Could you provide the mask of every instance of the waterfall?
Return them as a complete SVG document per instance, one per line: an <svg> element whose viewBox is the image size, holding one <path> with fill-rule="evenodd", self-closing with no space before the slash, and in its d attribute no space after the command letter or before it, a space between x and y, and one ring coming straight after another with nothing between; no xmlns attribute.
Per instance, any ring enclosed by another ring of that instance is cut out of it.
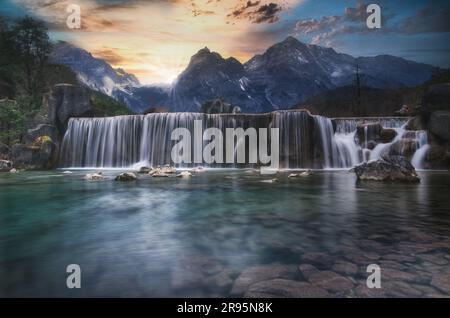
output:
<svg viewBox="0 0 450 318"><path fill-rule="evenodd" d="M60 154L60 167L111 168L123 168L172 164L171 151L176 141L171 140L171 132L177 128L186 128L193 133L195 121L201 121L202 130L213 127L219 129L225 137L226 128L279 128L280 162L281 168L311 168L315 169L348 168L368 159L375 159L390 151L394 144L404 137L407 145L415 142L413 149L417 150L412 157L413 164L417 167L422 167L427 147L426 132L415 132L413 137L404 130L406 118L366 118L332 119L311 114L306 111L277 111L272 113L258 114L212 114L190 113L166 113L98 118L73 118L69 120L68 127L62 142ZM393 141L387 144L379 144L372 150L368 149L367 130L362 145L355 137L357 125L379 121L384 128L394 128L398 134ZM225 164L210 164L214 167L246 167L259 165ZM235 141L236 145L243 142L248 153L248 138L244 137ZM196 164L183 164L188 168ZM210 141L202 141L204 146ZM193 147L196 141L192 139Z"/></svg>
<svg viewBox="0 0 450 318"><path fill-rule="evenodd" d="M411 162L416 169L424 169L424 163L426 154L429 149L428 138L427 133L424 131L416 131L415 139L416 139L418 148L414 154L411 160Z"/></svg>

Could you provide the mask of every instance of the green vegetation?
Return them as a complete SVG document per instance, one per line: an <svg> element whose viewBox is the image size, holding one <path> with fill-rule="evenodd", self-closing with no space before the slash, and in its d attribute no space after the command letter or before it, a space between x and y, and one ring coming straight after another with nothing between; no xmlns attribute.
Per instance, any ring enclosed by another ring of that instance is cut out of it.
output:
<svg viewBox="0 0 450 318"><path fill-rule="evenodd" d="M57 83L79 84L75 73L67 67L62 65L54 65L49 62L49 56L52 49L52 44L48 36L46 27L43 23L32 18L26 17L16 21L3 21L0 16L0 142L9 145L22 142L22 137L27 129L46 118L47 112L43 104L44 95ZM126 106L103 94L91 90L91 102L98 116L111 116L131 114L131 112Z"/></svg>
<svg viewBox="0 0 450 318"><path fill-rule="evenodd" d="M129 115L133 114L125 105L119 102L104 94L98 92L92 91L90 98L91 103L93 106L95 111L98 116L110 116Z"/></svg>

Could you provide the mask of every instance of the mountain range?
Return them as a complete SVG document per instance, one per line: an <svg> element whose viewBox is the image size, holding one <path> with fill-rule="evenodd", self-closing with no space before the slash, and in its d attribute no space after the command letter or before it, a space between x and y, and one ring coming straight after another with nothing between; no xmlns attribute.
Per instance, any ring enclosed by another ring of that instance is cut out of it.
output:
<svg viewBox="0 0 450 318"><path fill-rule="evenodd" d="M205 47L192 56L188 65L171 86L142 86L135 76L120 69L114 69L106 61L94 57L86 51L64 42L56 45L51 57L53 63L69 66L77 75L80 81L91 88L107 94L124 103L132 110L139 113L151 108L166 108L172 111L199 111L205 101L220 97L232 104L239 107L245 112L263 112L281 109L286 109L303 102L310 97L327 91L354 84L357 65L363 86L374 88L397 88L417 86L429 79L438 68L389 55L381 55L373 57L354 57L350 55L336 52L333 48L328 48L315 45L304 44L293 37L288 37L283 41L270 47L262 54L256 55L244 64L232 57L226 59Z"/></svg>

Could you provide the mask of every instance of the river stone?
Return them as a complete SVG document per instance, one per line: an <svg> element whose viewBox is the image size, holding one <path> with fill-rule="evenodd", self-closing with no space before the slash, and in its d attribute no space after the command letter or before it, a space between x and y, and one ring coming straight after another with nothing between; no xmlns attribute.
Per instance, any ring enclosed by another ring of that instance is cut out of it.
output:
<svg viewBox="0 0 450 318"><path fill-rule="evenodd" d="M144 166L142 167L140 167L138 173L143 174L148 174L152 169L148 167Z"/></svg>
<svg viewBox="0 0 450 318"><path fill-rule="evenodd" d="M253 284L258 282L265 281L278 278L289 279L296 279L299 275L299 271L296 265L266 265L264 266L257 266L248 268L243 271L236 280L231 291L231 295L236 296L242 295L247 291L249 286Z"/></svg>
<svg viewBox="0 0 450 318"><path fill-rule="evenodd" d="M327 254L320 252L307 252L309 253L305 253L302 257L302 261L306 263L310 263L319 267L320 268L326 268L330 267L333 263L334 262L333 257Z"/></svg>
<svg viewBox="0 0 450 318"><path fill-rule="evenodd" d="M343 293L347 292L353 288L353 283L348 279L334 272L330 271L319 271L319 272L311 274L308 281L314 285L325 289L331 292Z"/></svg>
<svg viewBox="0 0 450 318"><path fill-rule="evenodd" d="M381 274L383 279L390 281L403 281L411 283L423 283L424 278L421 277L421 276L404 271L391 268L381 268Z"/></svg>
<svg viewBox="0 0 450 318"><path fill-rule="evenodd" d="M450 295L450 277L448 273L435 273L437 274L433 274L432 278L431 283L432 286L447 294L448 295Z"/></svg>
<svg viewBox="0 0 450 318"><path fill-rule="evenodd" d="M356 297L365 298L386 298L387 296L383 288L368 288L366 284L362 283L363 284L359 284L354 290L354 293Z"/></svg>
<svg viewBox="0 0 450 318"><path fill-rule="evenodd" d="M359 180L382 181L413 182L420 182L420 179L410 161L408 161L405 157L399 156L383 156L381 159L375 160L363 163L351 169L357 176Z"/></svg>
<svg viewBox="0 0 450 318"><path fill-rule="evenodd" d="M310 283L296 281L283 279L274 279L260 282L251 285L248 290L244 295L245 298L325 298L331 296L325 289L309 284Z"/></svg>
<svg viewBox="0 0 450 318"><path fill-rule="evenodd" d="M319 271L316 267L310 264L300 264L298 268L300 272L300 273L305 280L308 280L311 275L311 274L315 273Z"/></svg>
<svg viewBox="0 0 450 318"><path fill-rule="evenodd" d="M433 298L442 298L449 297L437 289L431 286L426 285L412 284L412 287L417 290L423 293L422 297Z"/></svg>
<svg viewBox="0 0 450 318"><path fill-rule="evenodd" d="M134 173L130 172L125 172L120 174L115 177L115 181L133 181L137 179L137 177Z"/></svg>
<svg viewBox="0 0 450 318"><path fill-rule="evenodd" d="M181 257L172 269L171 276L171 286L175 289L191 289L195 287L201 288L205 288L212 290L228 291L230 288L233 282L232 278L233 274L231 270L225 268L221 262L214 258L206 255L196 254L197 255L192 255Z"/></svg>
<svg viewBox="0 0 450 318"><path fill-rule="evenodd" d="M422 292L414 288L413 285L405 282L399 281L387 281L382 279L382 281L381 286L388 296L393 297L418 297L422 296Z"/></svg>
<svg viewBox="0 0 450 318"><path fill-rule="evenodd" d="M356 275L358 272L358 266L350 262L342 261L338 261L332 266L332 270L335 272L347 275Z"/></svg>
<svg viewBox="0 0 450 318"><path fill-rule="evenodd" d="M398 254L387 254L382 256L383 259L398 262L405 263L414 263L417 259L416 257L412 255Z"/></svg>
<svg viewBox="0 0 450 318"><path fill-rule="evenodd" d="M445 259L443 255L429 254L421 254L417 256L422 260L438 265L446 265L448 264L448 260Z"/></svg>
<svg viewBox="0 0 450 318"><path fill-rule="evenodd" d="M204 278L204 283L206 287L212 287L212 289L216 289L229 291L233 283L233 281L232 277L233 273L232 271L228 269L224 269L219 272L212 275L206 276Z"/></svg>

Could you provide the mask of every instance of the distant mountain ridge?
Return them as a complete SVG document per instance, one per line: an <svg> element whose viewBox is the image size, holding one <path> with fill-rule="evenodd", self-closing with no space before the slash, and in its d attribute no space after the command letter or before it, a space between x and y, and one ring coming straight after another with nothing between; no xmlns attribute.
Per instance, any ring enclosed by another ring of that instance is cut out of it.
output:
<svg viewBox="0 0 450 318"><path fill-rule="evenodd" d="M303 102L310 97L340 87L351 85L355 78L355 70L358 65L364 86L375 88L396 88L416 86L428 80L438 68L389 55L382 55L374 57L353 57L347 54L339 53L333 49L314 45L305 44L292 37L288 37L283 41L270 47L262 54L256 55L244 64L232 57L226 59L205 47L192 56L187 67L178 77L171 87L141 86L134 76L123 71L115 70L104 61L93 57L85 51L66 44L56 49L53 55L55 62L69 66L77 73L82 82L90 87L104 92L127 104L133 111L142 112L149 107L164 107L172 111L199 111L204 101L220 97L247 112L262 112L280 109L286 109Z"/></svg>

